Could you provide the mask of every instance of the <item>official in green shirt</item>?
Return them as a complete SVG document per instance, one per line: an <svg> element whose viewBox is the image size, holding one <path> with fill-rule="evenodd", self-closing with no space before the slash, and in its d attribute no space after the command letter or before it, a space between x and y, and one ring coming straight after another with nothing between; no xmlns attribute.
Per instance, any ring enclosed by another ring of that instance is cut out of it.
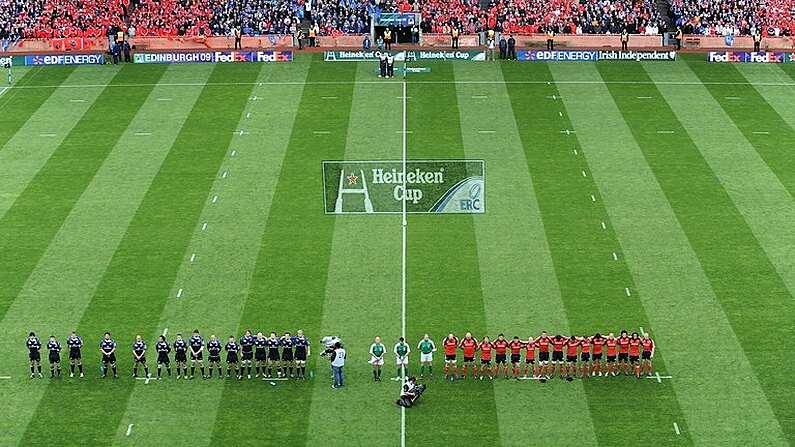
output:
<svg viewBox="0 0 795 447"><path fill-rule="evenodd" d="M424 372L427 365L429 376L432 377L433 357L433 352L436 352L436 347L433 341L430 339L429 334L425 334L422 340L418 344L418 349L420 352L420 377L424 377Z"/></svg>
<svg viewBox="0 0 795 447"><path fill-rule="evenodd" d="M400 337L398 343L396 343L393 350L396 356L397 374L395 379L400 379L404 373L408 377L408 358L410 351L409 345L405 341L404 337Z"/></svg>
<svg viewBox="0 0 795 447"><path fill-rule="evenodd" d="M369 362L372 366L373 370L374 381L381 381L381 368L384 362L385 347L381 340L382 339L378 336L374 338L374 343L371 344L369 351L371 358Z"/></svg>

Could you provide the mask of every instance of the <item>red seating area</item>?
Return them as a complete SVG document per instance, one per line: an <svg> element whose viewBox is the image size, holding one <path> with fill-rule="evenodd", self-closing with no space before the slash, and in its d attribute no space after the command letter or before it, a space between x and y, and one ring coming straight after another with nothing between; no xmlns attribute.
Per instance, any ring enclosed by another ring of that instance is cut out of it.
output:
<svg viewBox="0 0 795 447"><path fill-rule="evenodd" d="M27 37L49 38L58 37L99 37L104 35L111 25L121 26L129 8L129 0L47 0L42 12L34 26L26 33Z"/></svg>
<svg viewBox="0 0 795 447"><path fill-rule="evenodd" d="M135 27L135 34L139 36L188 36L211 35L209 22L212 15L210 1L182 0L138 0L135 5L130 20L131 25Z"/></svg>

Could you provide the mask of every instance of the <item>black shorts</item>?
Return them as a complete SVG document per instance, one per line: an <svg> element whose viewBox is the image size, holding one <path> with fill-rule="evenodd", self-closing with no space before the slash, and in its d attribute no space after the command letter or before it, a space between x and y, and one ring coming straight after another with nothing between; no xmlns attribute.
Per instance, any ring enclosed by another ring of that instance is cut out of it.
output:
<svg viewBox="0 0 795 447"><path fill-rule="evenodd" d="M618 356L618 361L620 362L622 361L626 362L628 359L628 353L619 353Z"/></svg>
<svg viewBox="0 0 795 447"><path fill-rule="evenodd" d="M548 362L549 360L549 351L539 351L538 358L540 363L541 362Z"/></svg>
<svg viewBox="0 0 795 447"><path fill-rule="evenodd" d="M607 358L607 363L612 363L616 361L616 356L614 355L609 355L605 358Z"/></svg>
<svg viewBox="0 0 795 447"><path fill-rule="evenodd" d="M146 363L146 358L145 356L141 356L140 359L134 357L134 363Z"/></svg>
<svg viewBox="0 0 795 447"><path fill-rule="evenodd" d="M254 357L256 361L266 361L267 359L267 354L268 354L266 350L257 350L255 351L255 355Z"/></svg>
<svg viewBox="0 0 795 447"><path fill-rule="evenodd" d="M465 363L470 363L474 362L474 356L470 357L464 356L463 361Z"/></svg>
<svg viewBox="0 0 795 447"><path fill-rule="evenodd" d="M635 355L633 356L629 356L629 361L632 363L637 363L639 360L639 356Z"/></svg>
<svg viewBox="0 0 795 447"><path fill-rule="evenodd" d="M601 352L599 353L594 353L593 355L593 359L594 361L598 361L602 359L603 354Z"/></svg>
<svg viewBox="0 0 795 447"><path fill-rule="evenodd" d="M535 359L533 358L526 358L525 361L526 364L533 364L535 363Z"/></svg>
<svg viewBox="0 0 795 447"><path fill-rule="evenodd" d="M175 354L175 361L178 362L187 362L187 358L186 353L185 351L177 351Z"/></svg>
<svg viewBox="0 0 795 447"><path fill-rule="evenodd" d="M296 361L306 361L307 355L307 353L306 348L302 347L298 347L295 349L295 353L294 357Z"/></svg>
<svg viewBox="0 0 795 447"><path fill-rule="evenodd" d="M651 351L643 351L641 355L642 355L641 358L645 360L650 360L651 358Z"/></svg>
<svg viewBox="0 0 795 447"><path fill-rule="evenodd" d="M561 351L553 351L552 354L552 361L555 362L555 361L562 362L563 360L563 352Z"/></svg>
<svg viewBox="0 0 795 447"><path fill-rule="evenodd" d="M196 353L191 352L190 355L192 361L201 361L203 358L203 354L200 350L200 352Z"/></svg>
<svg viewBox="0 0 795 447"><path fill-rule="evenodd" d="M102 362L106 364L110 363L111 364L117 363L116 362L116 357L114 352L109 355L102 354Z"/></svg>
<svg viewBox="0 0 795 447"><path fill-rule="evenodd" d="M568 363L576 363L577 361L577 357L576 355L572 356L571 355L567 355L566 359Z"/></svg>
<svg viewBox="0 0 795 447"><path fill-rule="evenodd" d="M275 349L270 349L268 353L268 360L272 361L276 361L280 360L279 350Z"/></svg>
<svg viewBox="0 0 795 447"><path fill-rule="evenodd" d="M167 353L159 353L158 356L157 362L158 364L162 364L169 365L170 361Z"/></svg>
<svg viewBox="0 0 795 447"><path fill-rule="evenodd" d="M481 365L490 365L491 363L491 359L481 359Z"/></svg>
<svg viewBox="0 0 795 447"><path fill-rule="evenodd" d="M227 355L226 362L231 364L235 364L238 363L238 356L236 352L228 352Z"/></svg>
<svg viewBox="0 0 795 447"><path fill-rule="evenodd" d="M584 362L586 362L590 361L590 353L588 352L583 352L582 354L581 352L581 356L580 360Z"/></svg>
<svg viewBox="0 0 795 447"><path fill-rule="evenodd" d="M34 352L29 352L29 357L30 361L35 361L39 362L40 360L40 352L36 351L32 351Z"/></svg>
<svg viewBox="0 0 795 447"><path fill-rule="evenodd" d="M496 363L499 364L505 364L506 362L506 354L496 354Z"/></svg>
<svg viewBox="0 0 795 447"><path fill-rule="evenodd" d="M50 352L48 357L50 363L60 363L60 354L57 352Z"/></svg>
<svg viewBox="0 0 795 447"><path fill-rule="evenodd" d="M284 349L282 353L282 360L288 362L292 362L294 358L293 351L290 349Z"/></svg>
<svg viewBox="0 0 795 447"><path fill-rule="evenodd" d="M251 351L242 351L242 360L244 361L248 361L252 360L253 356L253 352Z"/></svg>
<svg viewBox="0 0 795 447"><path fill-rule="evenodd" d="M210 354L208 357L208 362L217 363L221 361L221 357L219 352L218 354Z"/></svg>
<svg viewBox="0 0 795 447"><path fill-rule="evenodd" d="M81 358L81 353L80 349L71 349L69 353L69 359L72 360L80 360Z"/></svg>
<svg viewBox="0 0 795 447"><path fill-rule="evenodd" d="M448 361L456 361L456 355L454 354L452 355L445 355L445 360Z"/></svg>
<svg viewBox="0 0 795 447"><path fill-rule="evenodd" d="M520 363L521 361L521 355L519 354L511 354L510 359L511 363L513 364Z"/></svg>

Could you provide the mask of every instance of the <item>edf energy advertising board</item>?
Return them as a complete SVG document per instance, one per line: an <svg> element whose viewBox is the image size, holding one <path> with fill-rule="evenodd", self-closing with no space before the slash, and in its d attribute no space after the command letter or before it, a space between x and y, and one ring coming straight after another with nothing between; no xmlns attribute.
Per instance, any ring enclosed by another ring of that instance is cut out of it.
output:
<svg viewBox="0 0 795 447"><path fill-rule="evenodd" d="M460 213L479 214L485 212L485 182L484 162L480 160L407 160L404 173L402 160L385 160L381 161L324 161L322 165L323 175L325 214L389 214L402 213L402 201L406 200L406 213Z"/></svg>

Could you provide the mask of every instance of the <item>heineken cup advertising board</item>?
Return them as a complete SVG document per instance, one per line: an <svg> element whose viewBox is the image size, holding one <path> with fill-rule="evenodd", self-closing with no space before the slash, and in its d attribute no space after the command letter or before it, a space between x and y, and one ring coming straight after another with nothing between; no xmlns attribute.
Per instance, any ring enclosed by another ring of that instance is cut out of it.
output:
<svg viewBox="0 0 795 447"><path fill-rule="evenodd" d="M325 214L379 214L402 213L403 208L402 201L406 200L406 212L411 213L455 213L478 214L485 212L485 182L484 162L480 160L407 160L404 174L402 160L385 160L381 161L324 161L322 165L323 175Z"/></svg>

